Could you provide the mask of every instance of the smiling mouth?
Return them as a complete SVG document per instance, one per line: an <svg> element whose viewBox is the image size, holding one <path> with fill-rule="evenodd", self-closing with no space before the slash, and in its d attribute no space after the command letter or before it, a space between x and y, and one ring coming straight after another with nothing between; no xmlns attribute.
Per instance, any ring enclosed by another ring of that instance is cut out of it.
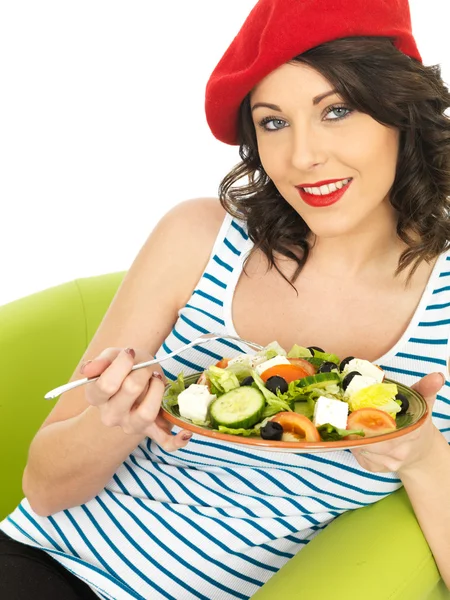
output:
<svg viewBox="0 0 450 600"><path fill-rule="evenodd" d="M296 188L300 196L305 203L311 207L322 208L330 206L337 203L345 194L352 183L353 179L348 179L341 182L336 182L341 185L339 187L335 184L326 185L327 190L334 190L327 193L322 193L322 188L315 188L320 193L311 193L300 187ZM305 188L308 190L314 189L314 188Z"/></svg>
<svg viewBox="0 0 450 600"><path fill-rule="evenodd" d="M325 185L318 187L306 187L297 186L297 188L308 194L318 196L326 196L331 194L349 185L353 178L348 178L337 182Z"/></svg>

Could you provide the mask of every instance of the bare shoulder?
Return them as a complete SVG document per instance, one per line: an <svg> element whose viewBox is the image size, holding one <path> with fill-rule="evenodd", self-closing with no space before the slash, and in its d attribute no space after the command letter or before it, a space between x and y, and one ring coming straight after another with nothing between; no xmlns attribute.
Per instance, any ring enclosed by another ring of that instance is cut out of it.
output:
<svg viewBox="0 0 450 600"><path fill-rule="evenodd" d="M207 244L214 241L222 224L226 214L218 198L197 198L182 202L170 210L161 220L154 231L161 229L166 234L174 235L181 238L185 244L191 237L196 243L203 242Z"/></svg>
<svg viewBox="0 0 450 600"><path fill-rule="evenodd" d="M134 264L136 274L146 270L151 263L155 269L155 257L159 256L160 279L168 279L164 274L171 273L171 280L175 287L166 280L166 285L172 287L172 296L180 306L186 301L207 263L213 246L225 217L226 213L217 198L197 198L182 202L170 210L159 222L149 236Z"/></svg>
<svg viewBox="0 0 450 600"><path fill-rule="evenodd" d="M208 262L215 241L226 213L216 198L200 198L182 202L166 213L152 230L126 274L101 323L70 380L81 378L80 363L96 357L107 347L147 349L153 355L171 331L178 317L178 310L187 303ZM88 408L82 388L77 388L62 395L42 426L76 416Z"/></svg>
<svg viewBox="0 0 450 600"><path fill-rule="evenodd" d="M127 322L126 313L132 305L135 316L139 315L142 322L148 321L148 316L151 312L158 321L158 327L147 327L147 333L150 337L145 347L156 350L175 322L178 311L189 299L208 261L215 241L226 214L218 199L210 198L200 198L181 202L165 214L150 233L126 275L122 284L107 314L115 321ZM145 340L135 340L141 343Z"/></svg>
<svg viewBox="0 0 450 600"><path fill-rule="evenodd" d="M193 222L202 221L206 218L217 223L221 224L226 214L226 212L222 206L219 199L214 197L205 197L203 198L197 198L186 200L178 204L167 214L182 215L191 218Z"/></svg>

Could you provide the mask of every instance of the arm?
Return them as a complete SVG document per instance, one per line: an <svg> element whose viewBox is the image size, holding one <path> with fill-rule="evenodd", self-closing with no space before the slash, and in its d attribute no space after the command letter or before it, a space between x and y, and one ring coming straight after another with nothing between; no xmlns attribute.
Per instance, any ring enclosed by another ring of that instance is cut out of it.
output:
<svg viewBox="0 0 450 600"><path fill-rule="evenodd" d="M450 446L439 430L435 429L435 436L432 447L421 463L405 469L399 474L414 510L417 519L433 554L443 580L450 591Z"/></svg>
<svg viewBox="0 0 450 600"><path fill-rule="evenodd" d="M124 347L142 348L154 355L177 319L177 312L188 300L207 262L216 236L224 217L224 212L217 200L201 199L180 204L167 214L156 227L144 245L126 276L95 335L70 380L81 378L80 367L82 363L99 355L105 348ZM136 447L145 436L127 434L119 427L107 427L101 421L98 409L88 404L85 397L85 387L80 387L63 394L43 424L30 445L28 460L23 477L23 490L34 511L41 515L47 515L88 501L103 488L123 461Z"/></svg>
<svg viewBox="0 0 450 600"><path fill-rule="evenodd" d="M450 589L450 501L450 448L441 432L434 425L431 418L436 395L444 384L443 374L438 372L427 375L412 387L423 396L428 406L428 417L422 426L408 434L393 440L377 443L367 447L367 450L355 449L352 452L360 464L370 472L396 472L402 481L423 533L432 552L446 586Z"/></svg>

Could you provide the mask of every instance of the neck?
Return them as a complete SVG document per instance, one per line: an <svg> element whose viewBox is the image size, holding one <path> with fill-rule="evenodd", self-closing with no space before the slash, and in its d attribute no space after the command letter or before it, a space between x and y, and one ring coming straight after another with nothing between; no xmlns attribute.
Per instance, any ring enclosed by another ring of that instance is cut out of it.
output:
<svg viewBox="0 0 450 600"><path fill-rule="evenodd" d="M317 272L343 280L359 278L379 278L393 277L401 254L406 249L406 245L398 238L396 231L396 218L388 208L376 214L371 214L369 219L364 223L360 223L356 229L341 236L326 238L312 237L310 257L307 261Z"/></svg>

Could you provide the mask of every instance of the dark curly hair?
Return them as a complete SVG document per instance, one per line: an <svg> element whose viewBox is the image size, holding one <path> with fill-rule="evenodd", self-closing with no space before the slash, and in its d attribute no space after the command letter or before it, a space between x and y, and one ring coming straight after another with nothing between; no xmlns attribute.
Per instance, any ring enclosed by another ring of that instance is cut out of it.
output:
<svg viewBox="0 0 450 600"><path fill-rule="evenodd" d="M299 62L313 67L329 81L351 108L369 115L383 125L398 128L400 135L399 152L395 179L390 192L390 202L398 212L397 235L408 247L400 257L396 275L410 266L408 282L422 261L430 262L450 247L449 197L450 193L450 119L444 113L450 106L450 93L442 79L440 65L427 66L399 51L390 37L351 37L325 43L294 58L291 62ZM251 117L250 94L241 103L238 122L240 162L224 177L219 187L220 202L228 213L246 221L250 239L254 242L253 253L259 248L267 256L269 268L274 267L292 286L308 258L310 230L306 223L281 195L262 167L258 151L255 128ZM290 281L283 274L277 264L274 251L294 260L298 266ZM241 178L247 178L247 185L234 186Z"/></svg>

